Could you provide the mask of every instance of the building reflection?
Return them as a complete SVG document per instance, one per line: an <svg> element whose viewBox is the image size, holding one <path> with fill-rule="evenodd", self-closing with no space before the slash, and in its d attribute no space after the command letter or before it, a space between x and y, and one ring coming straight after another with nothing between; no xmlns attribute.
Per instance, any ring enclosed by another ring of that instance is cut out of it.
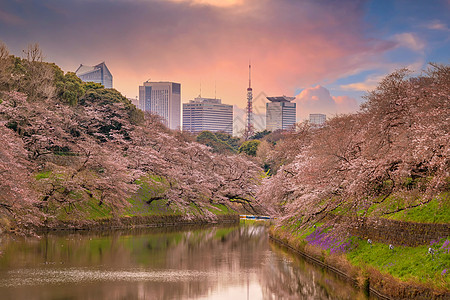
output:
<svg viewBox="0 0 450 300"><path fill-rule="evenodd" d="M145 229L130 231L117 231L99 234L87 233L48 235L40 239L7 240L1 244L3 254L0 257L0 293L7 299L151 299L337 299L358 299L359 295L352 287L329 274L296 258L268 241L268 236L264 226L231 226L226 227L215 227L179 229Z"/></svg>

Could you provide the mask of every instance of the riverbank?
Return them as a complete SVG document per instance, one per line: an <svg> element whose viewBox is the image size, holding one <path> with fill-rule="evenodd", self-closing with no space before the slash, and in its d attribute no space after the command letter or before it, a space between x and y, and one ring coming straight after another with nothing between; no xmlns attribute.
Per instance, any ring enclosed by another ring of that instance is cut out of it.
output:
<svg viewBox="0 0 450 300"><path fill-rule="evenodd" d="M30 231L38 234L53 231L68 231L91 230L100 230L123 229L137 228L158 227L166 227L192 225L219 224L239 224L239 214L224 214L222 215L217 215L211 218L206 218L202 216L170 215L158 215L136 216L125 216L114 218L106 218L94 220L62 220L52 219L41 224L26 228Z"/></svg>
<svg viewBox="0 0 450 300"><path fill-rule="evenodd" d="M331 227L325 228L322 223L310 228L301 229L288 225L272 227L270 231L270 237L275 241L287 247L320 266L325 267L346 278L362 289L380 298L391 299L450 299L450 279L447 271L450 264L449 243L448 237L433 242L433 245L422 245L411 247L399 246L389 249L389 244L378 242L369 243L356 235L345 239L339 239L338 234L334 235ZM432 247L434 254L428 253L428 248Z"/></svg>
<svg viewBox="0 0 450 300"><path fill-rule="evenodd" d="M123 229L144 227L158 227L213 224L239 224L239 214L250 212L245 207L238 204L213 204L198 206L193 204L186 206L183 212L168 205L166 200L155 201L148 203L138 197L129 198L130 203L128 207L119 213L114 213L108 206L100 206L92 200L84 203L73 205L71 210L59 209L43 216L38 215L29 217L34 220L27 222L19 222L18 218L10 217L0 216L0 234L27 235L33 235L53 231L98 230Z"/></svg>

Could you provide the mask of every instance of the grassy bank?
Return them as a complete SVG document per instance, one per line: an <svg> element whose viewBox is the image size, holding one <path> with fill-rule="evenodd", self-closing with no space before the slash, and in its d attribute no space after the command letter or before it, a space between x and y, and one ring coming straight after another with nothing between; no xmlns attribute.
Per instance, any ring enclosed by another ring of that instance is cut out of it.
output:
<svg viewBox="0 0 450 300"><path fill-rule="evenodd" d="M101 201L101 195L96 191L81 189L68 193L64 201L46 200L39 208L40 212L32 217L40 220L24 224L18 224L12 216L0 216L0 232L26 234L31 234L48 230L88 230L92 229L99 230L114 228L121 228L186 224L225 223L239 223L239 206L231 202L226 205L222 203L201 202L197 203L191 202L183 206L179 205L172 205L165 196L166 191L170 188L168 182L164 178L150 175L136 182L141 187L128 198L125 207L112 207L110 203ZM40 180L52 177L59 178L60 175L47 171L36 174L35 178L38 185Z"/></svg>
<svg viewBox="0 0 450 300"><path fill-rule="evenodd" d="M299 228L297 224L286 224L282 226L272 227L270 232L271 236L294 249L339 272L354 280L357 285L364 289L372 289L388 297L401 298L446 299L450 296L450 237L445 237L439 240L431 241L429 245L423 245L415 247L396 246L391 250L388 244L372 242L372 244L358 237L352 236L344 238L330 227L328 228L321 224L307 228ZM429 247L433 249L433 254L428 252Z"/></svg>
<svg viewBox="0 0 450 300"><path fill-rule="evenodd" d="M422 223L450 223L450 192L443 192L428 202L420 197L418 197L413 201L406 202L401 196L389 196L384 202L373 204L368 210L368 216L378 217L395 220Z"/></svg>

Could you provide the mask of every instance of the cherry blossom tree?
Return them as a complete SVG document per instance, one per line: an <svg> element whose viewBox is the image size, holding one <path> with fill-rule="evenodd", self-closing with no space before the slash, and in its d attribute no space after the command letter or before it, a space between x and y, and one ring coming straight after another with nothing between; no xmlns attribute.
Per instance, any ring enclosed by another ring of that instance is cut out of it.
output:
<svg viewBox="0 0 450 300"><path fill-rule="evenodd" d="M50 66L54 77L52 88L57 88L51 93L44 93L34 83L35 75L47 68L48 64L41 62L42 56L38 47L30 47L24 60L10 56L23 70L4 69L8 72L18 74L11 84L1 87L7 91L1 94L0 113L1 133L7 140L11 140L10 145L17 144L17 154L12 147L6 148L4 158L11 162L11 167L18 166L15 171L18 175L11 179L23 178L21 184L6 180L1 185L5 198L0 198L1 208L16 218L18 210L28 207L34 210L35 223L53 218L62 212L80 220L87 218L78 207L90 203L106 208L119 217L130 204L128 200L141 188L140 181L149 180L157 188L147 202L163 200L176 211L193 211L189 208L195 205L204 217L215 218L208 208L212 204L222 204L235 207L240 206L250 211L261 208L255 196L263 173L260 167L243 156L214 153L208 146L194 142L193 138L166 128L158 116L150 114L145 115L117 91L90 84L85 84L71 74L64 75L58 67ZM25 201L19 199L20 193L13 194L15 189L30 190ZM46 74L43 78L43 85L47 84Z"/></svg>
<svg viewBox="0 0 450 300"><path fill-rule="evenodd" d="M365 211L374 204L380 204L391 196L402 198L404 203L395 210L385 209L377 213L382 215L394 213L409 208L427 203L442 192L448 190L450 130L450 67L441 65L431 65L424 75L410 78L408 70L400 70L391 74L381 81L378 87L367 95L367 100L361 111L355 114L338 116L328 121L323 128L309 128L306 124L277 144L271 155L275 165L276 175L267 180L257 195L262 201L279 207L285 218L296 218L308 223L335 216L338 210L356 215L357 212Z"/></svg>

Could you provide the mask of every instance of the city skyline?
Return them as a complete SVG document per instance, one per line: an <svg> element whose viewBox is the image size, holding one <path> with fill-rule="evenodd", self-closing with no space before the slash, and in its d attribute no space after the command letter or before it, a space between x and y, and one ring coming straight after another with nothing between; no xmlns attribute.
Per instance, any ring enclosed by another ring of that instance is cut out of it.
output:
<svg viewBox="0 0 450 300"><path fill-rule="evenodd" d="M198 0L148 1L128 0L110 1L106 0L84 1L25 1L5 1L0 9L0 38L13 54L20 56L29 43L39 42L47 61L54 62L67 71L75 71L81 61L89 66L105 60L114 76L114 87L131 99L137 97L139 84L147 80L180 82L184 85L181 102L196 98L201 84L204 94L218 93L224 102L245 110L248 81L248 60L252 61L252 87L255 95L264 92L271 95L295 95L297 107L297 121L307 119L310 113L324 113L331 117L335 114L357 111L365 91L373 89L384 76L401 67L409 67L419 73L429 62L448 63L450 56L449 20L450 2L446 0L422 1L295 1L282 0L276 1L237 0L231 1ZM264 113L264 102L259 110L255 105L255 115Z"/></svg>

